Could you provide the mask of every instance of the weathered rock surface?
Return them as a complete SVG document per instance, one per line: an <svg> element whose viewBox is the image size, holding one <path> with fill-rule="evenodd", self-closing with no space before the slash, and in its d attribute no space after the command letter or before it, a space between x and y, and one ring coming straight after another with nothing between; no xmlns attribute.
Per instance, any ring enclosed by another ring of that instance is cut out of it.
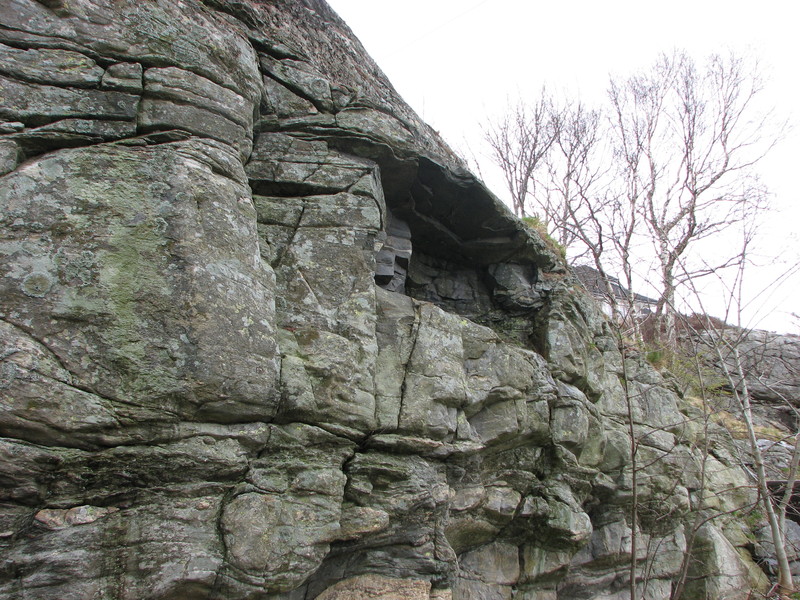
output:
<svg viewBox="0 0 800 600"><path fill-rule="evenodd" d="M759 417L764 419L777 421L777 425L795 431L797 427L796 409L800 404L800 337L793 335L783 335L761 330L743 330L729 325L726 329L715 332L712 339L724 339L721 361L719 356L704 344L709 338L709 334L696 334L693 339L708 365L719 374L720 381L727 386L726 373L730 373L736 382L740 379L733 353L726 349L736 347L747 386Z"/></svg>
<svg viewBox="0 0 800 600"><path fill-rule="evenodd" d="M632 554L644 598L667 598L689 552L694 597L741 598L762 582L744 550L748 540L724 517L712 518L693 536L694 509L724 514L749 501L745 476L722 446L707 455L675 392L633 350L622 354L602 314L545 243L516 220L405 105L348 29L323 1L197 0L9 0L0 7L0 595L12 599L296 599L415 598L427 600L625 598ZM630 509L634 496L640 509L635 522Z"/></svg>

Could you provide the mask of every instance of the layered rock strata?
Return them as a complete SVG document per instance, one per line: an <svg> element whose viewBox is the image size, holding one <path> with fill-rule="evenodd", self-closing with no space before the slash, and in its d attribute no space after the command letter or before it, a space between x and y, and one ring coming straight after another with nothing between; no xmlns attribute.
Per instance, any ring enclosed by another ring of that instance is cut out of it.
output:
<svg viewBox="0 0 800 600"><path fill-rule="evenodd" d="M270 2L251 0L7 0L0 8L0 437L0 597L18 599L323 599L378 598L543 600L628 597L632 554L638 588L645 598L667 598L690 550L689 591L697 597L742 598L759 581L734 522L713 517L697 530L691 508L723 513L749 501L745 477L723 445L703 454L700 429L682 411L678 396L633 350L623 351L599 311L548 245L514 218L402 101L345 25L321 0Z"/></svg>

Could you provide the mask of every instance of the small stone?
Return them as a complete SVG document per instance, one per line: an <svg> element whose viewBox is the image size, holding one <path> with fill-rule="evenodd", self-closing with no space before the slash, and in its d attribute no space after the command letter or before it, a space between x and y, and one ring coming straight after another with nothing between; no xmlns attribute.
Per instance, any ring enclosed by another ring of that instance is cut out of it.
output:
<svg viewBox="0 0 800 600"><path fill-rule="evenodd" d="M68 50L43 48L24 50L0 44L0 72L26 81L53 85L79 87L97 87L103 74L103 69L97 65L95 61L87 56L78 52Z"/></svg>
<svg viewBox="0 0 800 600"><path fill-rule="evenodd" d="M487 499L484 507L486 511L494 517L506 520L512 517L520 503L522 496L519 492L507 487L489 487L487 490Z"/></svg>
<svg viewBox="0 0 800 600"><path fill-rule="evenodd" d="M343 509L340 524L340 531L336 534L336 538L340 540L349 540L358 538L363 536L380 532L388 528L390 521L390 515L385 511L368 507L352 507Z"/></svg>
<svg viewBox="0 0 800 600"><path fill-rule="evenodd" d="M143 68L141 64L137 63L118 63L109 66L106 70L101 81L101 86L106 89L120 91L135 93L140 93L143 89Z"/></svg>
<svg viewBox="0 0 800 600"><path fill-rule="evenodd" d="M486 499L486 489L482 486L470 486L455 490L452 498L450 502L451 509L457 511L466 511L477 507Z"/></svg>
<svg viewBox="0 0 800 600"><path fill-rule="evenodd" d="M22 153L18 144L12 140L0 140L0 177L15 170L22 160Z"/></svg>
<svg viewBox="0 0 800 600"><path fill-rule="evenodd" d="M65 509L44 509L37 512L33 517L41 524L51 529L61 529L74 526L88 524L118 511L119 509L115 507L99 507L86 505Z"/></svg>
<svg viewBox="0 0 800 600"><path fill-rule="evenodd" d="M3 90L5 117L24 122L51 121L61 118L94 118L114 120L131 120L135 119L140 98L136 95L109 90L66 88L49 85L39 85L15 80L0 76L0 85Z"/></svg>
<svg viewBox="0 0 800 600"><path fill-rule="evenodd" d="M368 599L383 600L430 600L431 596L430 592L431 586L430 582L420 580L391 578L378 575L362 575L340 581L327 589L317 596L317 600L364 600Z"/></svg>
<svg viewBox="0 0 800 600"><path fill-rule="evenodd" d="M24 123L18 122L6 122L0 123L0 134L13 133L23 130L25 127Z"/></svg>

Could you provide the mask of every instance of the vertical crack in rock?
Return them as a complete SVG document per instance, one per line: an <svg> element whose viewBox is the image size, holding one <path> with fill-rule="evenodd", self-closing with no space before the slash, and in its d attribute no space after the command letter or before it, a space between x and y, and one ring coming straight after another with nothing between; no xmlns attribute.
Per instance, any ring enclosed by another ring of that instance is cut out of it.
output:
<svg viewBox="0 0 800 600"><path fill-rule="evenodd" d="M397 430L401 430L401 421L403 417L404 405L406 397L409 372L409 366L415 351L422 319L421 316L421 308L417 303L412 304L414 312L414 321L411 330L411 347L406 360L402 365L403 372L404 374L400 390L400 398L396 428Z"/></svg>
<svg viewBox="0 0 800 600"><path fill-rule="evenodd" d="M290 236L283 249L279 254L271 265L274 271L280 268L282 262L285 256L292 250L292 246L302 225L303 216L304 216L306 208L306 203L303 201L300 206L300 210L295 223L293 224Z"/></svg>
<svg viewBox="0 0 800 600"><path fill-rule="evenodd" d="M223 586L222 577L224 577L225 571L231 568L228 557L228 546L226 542L222 524L222 521L226 506L229 504L235 492L235 488L230 488L223 497L218 508L215 519L215 530L218 542L222 549L220 562L215 572L214 579L210 587L209 597L212 599L221 598L220 594Z"/></svg>

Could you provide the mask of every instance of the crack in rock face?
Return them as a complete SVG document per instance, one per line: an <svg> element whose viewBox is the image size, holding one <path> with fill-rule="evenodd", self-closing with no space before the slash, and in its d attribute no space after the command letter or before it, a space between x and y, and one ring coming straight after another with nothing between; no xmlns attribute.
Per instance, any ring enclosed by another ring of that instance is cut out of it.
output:
<svg viewBox="0 0 800 600"><path fill-rule="evenodd" d="M713 498L711 509L728 516L752 501L745 475L719 439L713 456L702 456L702 433L690 426L677 393L636 352L621 353L608 323L558 255L505 208L400 98L346 26L322 0L117 0L8 0L0 6L0 546L0 597L18 599L306 599L409 598L421 600L623 598L632 568L652 598L668 597L686 552L714 558L692 564L690 588L696 597L740 598L763 582L729 516L710 519L690 549L687 532L700 498ZM634 484L640 511L630 518Z"/></svg>

